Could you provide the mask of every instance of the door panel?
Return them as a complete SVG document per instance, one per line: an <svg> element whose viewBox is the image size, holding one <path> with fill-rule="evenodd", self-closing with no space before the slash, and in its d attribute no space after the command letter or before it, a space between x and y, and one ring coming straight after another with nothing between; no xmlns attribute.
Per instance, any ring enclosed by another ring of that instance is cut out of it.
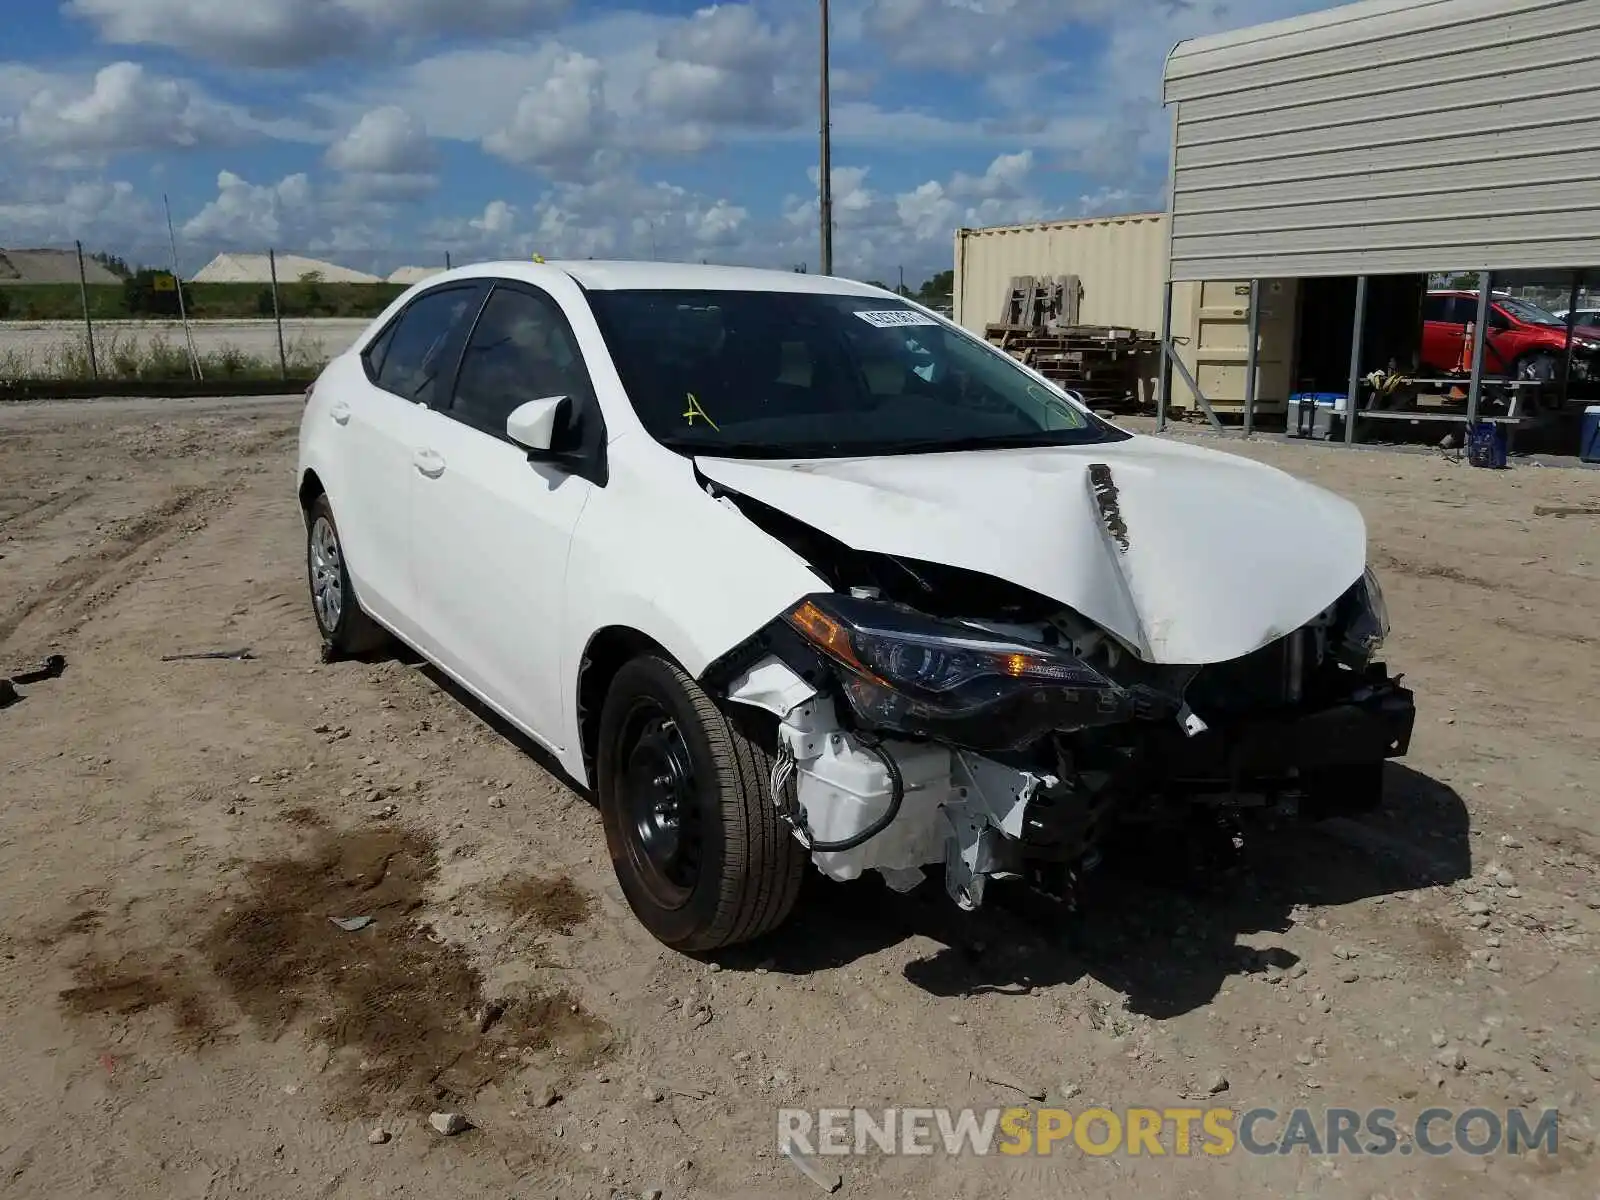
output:
<svg viewBox="0 0 1600 1200"><path fill-rule="evenodd" d="M1440 373L1452 373L1460 359L1466 331L1464 323L1456 320L1457 312L1456 297L1430 295L1424 298L1423 351L1423 360L1426 367Z"/></svg>
<svg viewBox="0 0 1600 1200"><path fill-rule="evenodd" d="M410 642L420 633L414 609L414 580L410 562L412 534L408 520L414 458L421 441L427 400L442 387L447 390L468 331L486 293L486 284L446 285L419 295L371 345L330 407L330 418L346 448L343 455L351 485L337 503L353 582L363 606Z"/></svg>
<svg viewBox="0 0 1600 1200"><path fill-rule="evenodd" d="M416 632L411 613L410 533L405 517L410 487L411 458L420 433L419 421L426 412L421 406L371 385L358 371L335 403L330 417L345 448L341 452L348 484L334 501L348 568L359 601L367 611L408 641ZM336 412L341 405L346 413L341 423Z"/></svg>
<svg viewBox="0 0 1600 1200"><path fill-rule="evenodd" d="M573 530L595 485L563 468L535 461L504 435L506 416L525 401L567 394L578 420L564 435L571 438L599 413L570 328L553 299L526 285L496 285L469 339L449 403L424 415L425 426L412 472L413 575L426 645L419 647L461 682L553 750L560 750L566 705L561 689L560 635L565 615L565 573Z"/></svg>

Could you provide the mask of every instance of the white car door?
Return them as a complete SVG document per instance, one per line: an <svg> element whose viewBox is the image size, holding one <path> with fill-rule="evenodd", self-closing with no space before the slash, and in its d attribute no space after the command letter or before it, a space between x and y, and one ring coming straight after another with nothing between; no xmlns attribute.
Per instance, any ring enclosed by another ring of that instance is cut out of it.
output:
<svg viewBox="0 0 1600 1200"><path fill-rule="evenodd" d="M426 291L404 309L361 355L361 373L351 372L327 407L343 482L334 498L347 564L358 597L369 612L408 640L416 635L409 500L427 406L438 387L447 389L465 336L487 290L480 280Z"/></svg>
<svg viewBox="0 0 1600 1200"><path fill-rule="evenodd" d="M497 281L466 343L453 388L428 411L412 491L413 571L423 642L417 647L473 692L553 751L562 749L560 633L565 618L565 573L573 531L596 482L592 471L536 460L506 437L506 417L526 401L561 395L571 399L573 422L557 433L556 447L598 462L604 447L604 429L590 379L566 317L552 297L530 284Z"/></svg>

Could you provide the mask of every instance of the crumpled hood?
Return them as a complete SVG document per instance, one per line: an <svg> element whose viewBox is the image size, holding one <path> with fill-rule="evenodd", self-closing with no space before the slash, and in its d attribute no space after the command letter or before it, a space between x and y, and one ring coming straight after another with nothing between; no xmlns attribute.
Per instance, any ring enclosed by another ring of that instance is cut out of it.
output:
<svg viewBox="0 0 1600 1200"><path fill-rule="evenodd" d="M852 458L769 461L698 457L695 464L707 478L812 525L852 548L948 564L1008 580L1058 601L1123 639L1150 663L1199 665L1236 659L1301 626L1337 600L1363 573L1366 551L1365 525L1354 504L1276 469L1230 454L1147 437L1088 446Z"/></svg>

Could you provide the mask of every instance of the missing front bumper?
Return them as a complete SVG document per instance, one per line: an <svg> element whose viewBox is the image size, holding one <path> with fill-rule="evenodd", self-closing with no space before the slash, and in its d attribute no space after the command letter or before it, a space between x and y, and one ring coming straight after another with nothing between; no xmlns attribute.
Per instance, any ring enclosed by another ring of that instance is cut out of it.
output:
<svg viewBox="0 0 1600 1200"><path fill-rule="evenodd" d="M1375 665L1346 697L1313 710L1226 717L1192 735L1176 721L1134 721L1111 729L1046 738L1030 756L1007 756L1007 761L930 740L862 738L841 723L841 705L770 656L733 681L727 696L778 716L779 767L772 780L772 801L791 823L821 872L842 881L876 869L897 889L920 883L924 868L942 865L948 894L964 909L979 906L988 879L1046 876L1071 880L1097 857L1097 847L1110 826L1200 804L1243 808L1325 793L1329 784L1380 794L1382 762L1407 753L1415 719L1413 694ZM858 833L866 838L842 851L821 850L823 842L847 843ZM898 803L897 814L880 833L865 835Z"/></svg>
<svg viewBox="0 0 1600 1200"><path fill-rule="evenodd" d="M1394 681L1367 687L1351 699L1309 713L1259 715L1213 726L1193 738L1176 729L1163 728L1145 745L1168 782L1197 781L1241 785L1256 780L1278 778L1404 756L1408 751L1415 720L1414 694Z"/></svg>

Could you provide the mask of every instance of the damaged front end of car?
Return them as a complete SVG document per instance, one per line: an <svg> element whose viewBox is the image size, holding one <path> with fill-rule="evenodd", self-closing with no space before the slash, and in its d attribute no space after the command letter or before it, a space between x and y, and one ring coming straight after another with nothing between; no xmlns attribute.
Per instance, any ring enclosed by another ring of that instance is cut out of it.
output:
<svg viewBox="0 0 1600 1200"><path fill-rule="evenodd" d="M853 550L753 500L727 499L800 552L832 589L807 596L708 667L701 681L715 696L770 713L778 726L770 796L824 875L845 880L876 869L897 890L920 884L926 868L942 866L947 892L964 909L980 906L989 879L1013 879L1067 903L1111 833L1200 811L1352 812L1377 802L1383 761L1407 752L1414 716L1411 693L1374 658L1388 629L1381 594L1370 570L1313 620L1232 661L1197 666L1150 663L1120 639L1054 600L964 568Z"/></svg>

